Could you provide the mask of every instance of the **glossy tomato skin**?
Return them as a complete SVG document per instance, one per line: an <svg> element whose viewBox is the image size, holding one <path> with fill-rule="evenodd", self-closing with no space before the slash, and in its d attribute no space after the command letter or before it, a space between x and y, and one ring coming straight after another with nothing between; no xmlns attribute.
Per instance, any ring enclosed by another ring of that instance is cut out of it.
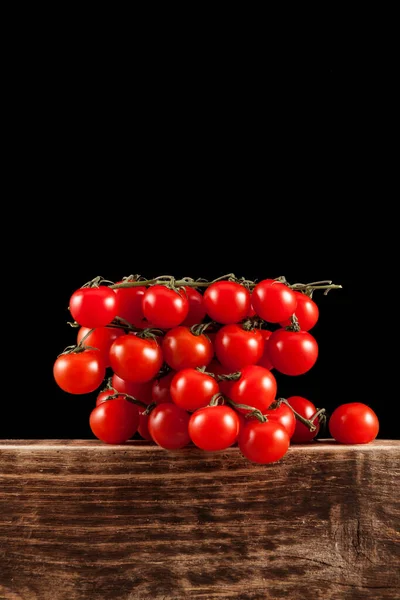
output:
<svg viewBox="0 0 400 600"><path fill-rule="evenodd" d="M247 316L250 309L250 293L244 286L235 282L225 281L221 281L211 284L206 290L203 297L206 311L212 320L222 324L227 324L238 323Z"/></svg>
<svg viewBox="0 0 400 600"><path fill-rule="evenodd" d="M240 378L234 382L230 389L230 397L235 403L248 405L257 409L264 413L269 407L275 399L277 388L277 384L274 375L268 370L256 365L250 365L242 369ZM245 409L243 412L248 413Z"/></svg>
<svg viewBox="0 0 400 600"><path fill-rule="evenodd" d="M96 350L87 350L77 353L62 354L56 359L53 369L53 375L58 386L66 392L72 394L85 394L95 391L102 383L104 379L106 367L100 353Z"/></svg>
<svg viewBox="0 0 400 600"><path fill-rule="evenodd" d="M319 317L319 310L317 304L307 295L301 292L295 291L295 293L297 300L297 304L295 312L301 330L308 331L316 325ZM287 327L291 325L291 320L287 319L286 321L280 323L281 327Z"/></svg>
<svg viewBox="0 0 400 600"><path fill-rule="evenodd" d="M149 441L153 441L153 439L149 431L148 426L149 415L146 415L142 413L144 412L140 412L139 417L139 421L138 432L143 439Z"/></svg>
<svg viewBox="0 0 400 600"><path fill-rule="evenodd" d="M314 365L318 357L318 345L315 339L310 333L303 331L290 331L283 329L278 329L272 333L268 341L268 354L273 367L283 374L294 376L303 374L310 370Z"/></svg>
<svg viewBox="0 0 400 600"><path fill-rule="evenodd" d="M172 399L175 404L188 411L193 411L203 407L207 406L213 396L219 392L219 388L218 384L214 378L206 374L195 369L184 369L176 373L171 382L170 391Z"/></svg>
<svg viewBox="0 0 400 600"><path fill-rule="evenodd" d="M296 419L295 431L291 438L291 443L306 443L312 441L318 433L320 428L318 416L312 423L316 426L316 430L312 432L302 423ZM299 396L293 396L286 399L294 410L306 419L310 419L317 411L316 407L311 401Z"/></svg>
<svg viewBox="0 0 400 600"><path fill-rule="evenodd" d="M160 446L170 450L182 448L191 442L188 430L189 420L189 415L187 411L172 403L166 403L160 404L154 408L150 414L148 422L148 430L154 441Z"/></svg>
<svg viewBox="0 0 400 600"><path fill-rule="evenodd" d="M270 279L266 279L258 283L255 287L252 293L251 300L252 305L256 313L264 320L270 323L278 323L287 319L294 313L297 305L297 299L295 293L287 286L282 283Z"/></svg>
<svg viewBox="0 0 400 600"><path fill-rule="evenodd" d="M138 429L139 421L139 411L135 405L122 398L117 398L101 404L94 408L89 419L91 429L94 435L103 442L110 444L122 444L132 437Z"/></svg>
<svg viewBox="0 0 400 600"><path fill-rule="evenodd" d="M168 331L164 337L162 343L162 348L165 362L173 369L177 371L182 369L199 367L208 365L213 358L214 350L211 342L205 334L196 335L192 333L189 327L179 326Z"/></svg>
<svg viewBox="0 0 400 600"><path fill-rule="evenodd" d="M83 343L86 346L98 349L105 363L106 367L110 366L109 352L112 344L117 338L124 334L123 330L119 328L103 327L94 329L92 333L88 333L92 330L86 327L82 327L78 330L77 339L78 345L82 339L87 335Z"/></svg>
<svg viewBox="0 0 400 600"><path fill-rule="evenodd" d="M239 449L246 458L253 462L261 464L267 464L275 462L281 459L286 453L290 444L290 439L287 430L281 425L274 421L269 421L262 423L257 420L251 420L241 431L238 439Z"/></svg>
<svg viewBox="0 0 400 600"><path fill-rule="evenodd" d="M292 410L286 405L283 403L278 407L273 409L269 408L264 414L268 419L270 421L274 421L280 423L287 431L290 439L293 435L296 427L296 419Z"/></svg>
<svg viewBox="0 0 400 600"><path fill-rule="evenodd" d="M177 291L170 289L163 285L154 285L147 289L143 297L142 304L143 312L145 317L154 327L158 327L162 329L168 329L176 327L182 323L188 315L189 309L189 302L184 291L177 292Z"/></svg>
<svg viewBox="0 0 400 600"><path fill-rule="evenodd" d="M184 288L189 304L189 310L187 315L182 324L187 327L202 323L206 315L206 311L203 300L203 295L198 291L194 288L185 286Z"/></svg>
<svg viewBox="0 0 400 600"><path fill-rule="evenodd" d="M69 302L69 309L72 316L81 326L91 328L105 327L117 316L117 298L113 290L105 286L101 286L96 288L81 288L75 291L72 295Z"/></svg>
<svg viewBox="0 0 400 600"><path fill-rule="evenodd" d="M173 401L170 392L170 388L172 380L176 373L176 371L170 371L168 374L161 377L156 378L152 383L152 401L158 404L171 402Z"/></svg>
<svg viewBox="0 0 400 600"><path fill-rule="evenodd" d="M191 416L189 423L189 434L194 444L200 448L207 451L216 451L225 449L231 446L236 442L239 431L239 418L236 412L227 406L208 406L195 411Z"/></svg>
<svg viewBox="0 0 400 600"><path fill-rule="evenodd" d="M127 381L144 383L151 380L156 376L162 365L163 361L163 357L161 349L157 342L151 339L146 339L140 338L134 335L129 334L117 338L111 347L110 352L110 360L113 371L122 379Z"/></svg>
<svg viewBox="0 0 400 600"><path fill-rule="evenodd" d="M362 403L355 402L340 405L332 412L329 422L329 430L332 437L337 441L343 444L364 444L372 442L377 436L379 431L379 421L375 412L368 406Z"/></svg>
<svg viewBox="0 0 400 600"><path fill-rule="evenodd" d="M147 289L145 286L137 286L139 287L119 288L115 289L114 292L117 297L117 316L124 319L136 327L142 329L147 327L151 327L151 325L144 316L142 304L144 295Z"/></svg>
<svg viewBox="0 0 400 600"><path fill-rule="evenodd" d="M144 403L148 405L148 404L152 403L152 381L142 383L140 382L132 382L123 380L119 376L114 373L111 380L111 384L114 389L118 392L130 395Z"/></svg>
<svg viewBox="0 0 400 600"><path fill-rule="evenodd" d="M240 325L234 324L223 326L218 332L215 339L215 349L216 355L220 363L227 369L226 373L237 371L248 365L255 364L261 359L264 349L264 339L260 330L256 329L248 331L244 330Z"/></svg>
<svg viewBox="0 0 400 600"><path fill-rule="evenodd" d="M268 341L272 333L271 331L262 329L260 332L264 340L264 346L263 353L260 359L258 360L257 365L261 366L269 370L270 370L274 367L273 366L270 360L269 356Z"/></svg>

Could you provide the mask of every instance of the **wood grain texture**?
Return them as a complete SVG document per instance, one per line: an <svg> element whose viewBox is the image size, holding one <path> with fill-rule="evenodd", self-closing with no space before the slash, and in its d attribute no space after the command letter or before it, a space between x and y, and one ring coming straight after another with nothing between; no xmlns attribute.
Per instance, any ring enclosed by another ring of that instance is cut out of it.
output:
<svg viewBox="0 0 400 600"><path fill-rule="evenodd" d="M0 599L5 600L142 600L221 599L372 600L397 599L400 595L399 558L399 500L398 485L400 442L379 441L363 446L343 446L330 442L317 442L304 446L293 446L281 462L264 467L247 462L235 447L221 453L204 453L192 447L171 453L145 442L132 442L122 446L108 446L96 441L0 441Z"/></svg>

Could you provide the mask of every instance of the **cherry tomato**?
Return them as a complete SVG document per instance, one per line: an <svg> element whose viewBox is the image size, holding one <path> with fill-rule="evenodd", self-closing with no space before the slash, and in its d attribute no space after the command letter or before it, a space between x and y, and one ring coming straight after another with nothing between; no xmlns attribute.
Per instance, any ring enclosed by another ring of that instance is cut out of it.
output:
<svg viewBox="0 0 400 600"><path fill-rule="evenodd" d="M138 382L126 381L124 380L114 373L111 380L111 384L114 389L118 392L127 394L141 401L146 404L152 403L152 382L150 381L142 383L143 382Z"/></svg>
<svg viewBox="0 0 400 600"><path fill-rule="evenodd" d="M152 323L154 327L158 327L163 329L167 329L175 327L181 324L187 316L189 311L189 302L184 291L178 292L163 285L154 285L147 289L143 297L142 305L144 315L148 321Z"/></svg>
<svg viewBox="0 0 400 600"><path fill-rule="evenodd" d="M147 289L145 286L137 286L139 287L117 288L114 291L117 297L117 315L137 327L142 329L152 326L144 316L142 304L143 297Z"/></svg>
<svg viewBox="0 0 400 600"><path fill-rule="evenodd" d="M251 301L253 307L256 313L264 320L271 323L278 323L287 319L295 312L297 302L297 298L294 292L284 284L272 279L265 279L257 284L252 292Z"/></svg>
<svg viewBox="0 0 400 600"><path fill-rule="evenodd" d="M308 427L296 419L296 424L295 431L291 438L292 443L302 443L309 442L317 436L320 426L318 417L312 421L315 426L316 424L316 430L312 432L308 429ZM298 396L293 396L286 399L293 409L302 416L307 419L310 419L317 411L317 410L314 404L305 398Z"/></svg>
<svg viewBox="0 0 400 600"><path fill-rule="evenodd" d="M277 384L274 375L268 370L256 365L250 365L242 369L240 378L232 384L230 391L230 399L237 403L248 405L257 409L264 413L275 399L277 388ZM249 411L244 410L245 413Z"/></svg>
<svg viewBox="0 0 400 600"><path fill-rule="evenodd" d="M108 400L109 397L115 394L115 391L108 389L101 391L98 395L96 399L96 406L97 406Z"/></svg>
<svg viewBox="0 0 400 600"><path fill-rule="evenodd" d="M219 281L210 285L206 290L203 297L206 310L208 315L215 321L219 323L226 324L238 323L246 317L250 308L250 293L244 286L235 282L227 281Z"/></svg>
<svg viewBox="0 0 400 600"><path fill-rule="evenodd" d="M88 333L92 330L86 327L82 327L78 330L77 339L78 345L82 339L87 335L83 343L86 346L90 346L98 349L104 361L106 367L110 366L109 350L113 342L119 337L124 334L123 330L119 328L104 327L96 328L90 333Z"/></svg>
<svg viewBox="0 0 400 600"><path fill-rule="evenodd" d="M105 376L106 367L99 351L95 350L87 350L77 353L62 354L56 359L53 369L54 378L59 387L70 394L84 394L92 392L100 386Z"/></svg>
<svg viewBox="0 0 400 600"><path fill-rule="evenodd" d="M189 435L194 444L200 448L207 451L215 451L225 449L232 445L236 442L239 430L239 418L236 412L227 406L208 406L195 411L191 416L189 423Z"/></svg>
<svg viewBox="0 0 400 600"><path fill-rule="evenodd" d="M176 372L172 371L167 374L154 380L152 384L152 401L158 404L172 402L172 398L170 392L170 388L171 382Z"/></svg>
<svg viewBox="0 0 400 600"><path fill-rule="evenodd" d="M104 327L110 323L114 319L117 314L117 298L113 290L105 286L101 286L96 288L81 288L75 291L72 295L69 302L69 309L72 316L81 326L92 328Z"/></svg>
<svg viewBox="0 0 400 600"><path fill-rule="evenodd" d="M332 437L339 442L345 444L365 444L371 442L377 437L379 430L379 422L376 414L370 407L362 403L356 402L339 405L333 412L329 421L329 430Z"/></svg>
<svg viewBox="0 0 400 600"><path fill-rule="evenodd" d="M278 329L272 333L268 341L268 353L271 363L278 371L287 375L295 376L303 374L312 368L316 361L318 356L318 345L314 337L306 331L290 331L283 329Z"/></svg>
<svg viewBox="0 0 400 600"><path fill-rule="evenodd" d="M271 331L262 329L260 332L264 340L264 346L263 353L260 359L258 360L257 365L261 366L267 369L271 370L273 367L269 357L269 352L268 341L272 333Z"/></svg>
<svg viewBox="0 0 400 600"><path fill-rule="evenodd" d="M259 329L255 329L247 331L239 325L232 324L222 327L217 333L215 341L215 349L216 355L221 364L226 368L228 373L238 370L248 365L255 364L260 360L263 354L264 346L264 339Z"/></svg>
<svg viewBox="0 0 400 600"><path fill-rule="evenodd" d="M139 412L136 406L123 398L117 398L101 404L95 408L91 413L89 421L92 432L97 438L106 443L111 444L122 444L132 437L137 432L139 421Z"/></svg>
<svg viewBox="0 0 400 600"><path fill-rule="evenodd" d="M199 367L208 365L212 359L214 352L211 342L205 334L196 335L187 327L180 326L169 330L163 338L162 347L165 362L173 369L177 371L182 369Z"/></svg>
<svg viewBox="0 0 400 600"><path fill-rule="evenodd" d="M110 352L110 360L113 371L121 378L127 381L136 382L144 382L149 381L156 376L162 365L163 361L163 357L161 349L157 342L151 339L146 339L138 337L134 335L128 334L117 338L111 347Z"/></svg>
<svg viewBox="0 0 400 600"><path fill-rule="evenodd" d="M306 294L301 292L295 291L295 293L297 300L297 304L295 314L299 323L301 330L308 331L314 327L318 320L319 316L319 310L317 304ZM291 320L289 319L280 323L283 328L291 325Z"/></svg>
<svg viewBox="0 0 400 600"><path fill-rule="evenodd" d="M150 414L148 422L148 430L154 441L160 446L166 449L179 449L189 444L190 438L188 430L189 418L187 411L172 403L160 404L154 408Z"/></svg>
<svg viewBox="0 0 400 600"><path fill-rule="evenodd" d="M186 410L193 411L199 408L207 406L213 396L219 392L219 386L215 379L209 375L195 369L189 368L180 371L176 373L171 382L170 391L173 402L177 405Z"/></svg>
<svg viewBox="0 0 400 600"><path fill-rule="evenodd" d="M153 441L153 439L149 431L148 426L149 415L146 415L142 413L144 412L140 412L139 417L139 421L138 432L143 439L149 441Z"/></svg>
<svg viewBox="0 0 400 600"><path fill-rule="evenodd" d="M195 288L185 286L184 288L189 304L189 311L185 319L181 324L188 327L194 326L193 325L202 323L203 319L204 319L206 314L206 310L204 305L203 298L202 294L198 292Z"/></svg>
<svg viewBox="0 0 400 600"><path fill-rule="evenodd" d="M214 358L207 367L207 372L213 373L215 375L225 375L231 372L224 367ZM230 397L230 389L234 382L235 381L229 380L222 380L218 382L219 388L221 393L229 397Z"/></svg>
<svg viewBox="0 0 400 600"><path fill-rule="evenodd" d="M293 412L286 404L282 403L279 407L273 409L269 408L264 414L268 419L270 421L274 421L280 423L287 431L290 439L293 435L296 427L296 420L295 416Z"/></svg>
<svg viewBox="0 0 400 600"><path fill-rule="evenodd" d="M251 420L240 432L238 440L240 450L245 457L255 463L266 464L275 462L281 459L286 453L290 444L290 439L287 430L277 422L273 421L269 421L262 423L257 420Z"/></svg>

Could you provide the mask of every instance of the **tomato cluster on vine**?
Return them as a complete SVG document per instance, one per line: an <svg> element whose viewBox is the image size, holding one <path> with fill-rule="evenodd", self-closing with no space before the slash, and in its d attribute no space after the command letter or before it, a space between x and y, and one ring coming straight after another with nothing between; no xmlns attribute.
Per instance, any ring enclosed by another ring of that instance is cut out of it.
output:
<svg viewBox="0 0 400 600"><path fill-rule="evenodd" d="M135 275L110 285L99 277L75 291L70 298L69 307L74 326L79 327L76 345L69 347L56 359L53 370L55 381L68 394L85 394L100 390L89 420L93 434L107 444L122 444L137 434L171 451L192 444L206 451L222 450L237 444L242 454L251 461L261 463L275 462L283 457L292 443L304 443L314 439L326 417L324 409L319 409L309 400L297 395L287 399L277 397L277 384L274 371L290 376L302 375L312 368L318 357L318 343L310 331L318 321L319 310L311 295L317 289L329 290L341 287L329 281L291 285L283 278L263 280L257 283L230 275L210 282L186 278L178 280L166 275L149 281ZM367 443L376 437L379 426L377 417L369 407L358 402L338 407L330 420L330 432L335 439L344 443Z"/></svg>

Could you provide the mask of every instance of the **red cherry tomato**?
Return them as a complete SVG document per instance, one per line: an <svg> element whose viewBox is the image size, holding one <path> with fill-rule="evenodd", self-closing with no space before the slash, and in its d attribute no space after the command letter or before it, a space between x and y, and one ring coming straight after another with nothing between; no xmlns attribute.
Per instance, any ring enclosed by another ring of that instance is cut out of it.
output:
<svg viewBox="0 0 400 600"><path fill-rule="evenodd" d="M238 440L240 450L245 457L255 463L266 464L275 462L281 459L286 453L290 444L290 439L287 430L281 425L274 421L269 421L262 423L257 420L251 420L240 432Z"/></svg>
<svg viewBox="0 0 400 600"><path fill-rule="evenodd" d="M284 284L271 279L265 279L256 285L252 293L251 300L252 305L256 313L264 320L271 323L278 323L287 319L295 312L297 302L297 298L294 292Z"/></svg>
<svg viewBox="0 0 400 600"><path fill-rule="evenodd" d="M222 327L218 332L215 341L215 349L216 355L221 364L226 368L228 373L239 370L248 365L255 364L260 360L263 354L264 346L264 339L259 329L255 329L248 331L244 330L240 325L233 324Z"/></svg>
<svg viewBox="0 0 400 600"><path fill-rule="evenodd" d="M179 326L168 331L164 337L162 344L162 348L165 362L173 369L177 371L182 369L199 367L208 365L214 354L212 345L208 337L204 334L194 335L188 327Z"/></svg>
<svg viewBox="0 0 400 600"><path fill-rule="evenodd" d="M267 330L260 330L260 332L264 340L264 348L263 353L260 359L258 360L257 365L261 366L269 370L271 370L273 367L269 357L269 352L268 341L272 333L271 331Z"/></svg>
<svg viewBox="0 0 400 600"><path fill-rule="evenodd" d="M158 404L172 402L172 398L170 392L170 387L172 380L176 373L175 371L172 371L167 374L154 380L152 384L152 401Z"/></svg>
<svg viewBox="0 0 400 600"><path fill-rule="evenodd" d="M200 448L207 451L215 451L225 449L232 445L236 442L239 430L239 419L236 412L227 406L208 406L197 410L191 415L189 423L189 435L194 444Z"/></svg>
<svg viewBox="0 0 400 600"><path fill-rule="evenodd" d="M283 329L278 329L272 333L268 341L268 353L271 363L279 372L293 376L304 374L314 366L318 356L318 345L314 337L306 331L290 331Z"/></svg>
<svg viewBox="0 0 400 600"><path fill-rule="evenodd" d="M203 295L194 288L185 286L183 289L186 291L186 295L189 303L189 311L185 319L181 324L188 327L194 326L193 325L202 323L202 322L206 315L206 311L203 300Z"/></svg>
<svg viewBox="0 0 400 600"><path fill-rule="evenodd" d="M163 357L161 349L157 342L151 339L145 339L129 334L117 338L111 347L110 352L110 360L113 371L121 378L127 381L136 382L144 382L149 381L156 376L162 365L163 361Z"/></svg>
<svg viewBox="0 0 400 600"><path fill-rule="evenodd" d="M353 403L348 403L338 406L333 412L329 421L329 430L332 437L339 442L345 444L364 444L369 443L377 437L379 430L379 422L376 414L370 407L362 403L355 402Z"/></svg>
<svg viewBox="0 0 400 600"><path fill-rule="evenodd" d="M295 291L295 293L297 300L297 304L295 312L301 330L308 331L314 327L318 320L319 316L319 310L317 304L307 295L301 292ZM283 328L291 325L291 320L288 319L280 324Z"/></svg>
<svg viewBox="0 0 400 600"><path fill-rule="evenodd" d="M149 431L148 426L149 415L146 415L142 413L144 412L140 412L139 417L139 421L138 432L143 439L149 441L153 441L153 439Z"/></svg>
<svg viewBox="0 0 400 600"><path fill-rule="evenodd" d="M291 438L291 443L302 443L309 442L317 436L320 426L318 417L313 420L313 424L316 425L316 430L312 432L308 428L308 427L296 419L296 424L295 431ZM295 411L306 419L310 419L317 411L317 410L314 404L305 398L298 396L293 396L286 399L290 405Z"/></svg>
<svg viewBox="0 0 400 600"><path fill-rule="evenodd" d="M96 328L90 333L88 333L92 330L86 327L82 327L78 330L77 339L78 345L82 339L87 335L83 343L85 346L89 346L98 349L104 361L106 367L110 366L109 350L113 342L119 337L124 334L123 330L119 328L104 327Z"/></svg>
<svg viewBox="0 0 400 600"><path fill-rule="evenodd" d="M220 391L218 384L214 378L202 372L190 368L184 369L175 374L171 382L170 391L173 402L182 408L189 411L193 411L199 408L207 406L213 396Z"/></svg>
<svg viewBox="0 0 400 600"><path fill-rule="evenodd" d="M190 438L188 430L189 418L187 411L172 403L160 404L153 409L149 416L148 425L149 432L156 444L166 449L179 449L189 444Z"/></svg>
<svg viewBox="0 0 400 600"><path fill-rule="evenodd" d="M117 314L117 298L113 290L105 286L101 286L96 288L81 288L75 291L72 295L69 302L69 309L72 316L81 326L88 327L89 329L103 327L111 323Z"/></svg>
<svg viewBox="0 0 400 600"><path fill-rule="evenodd" d="M204 294L204 304L208 315L215 321L219 323L226 324L237 323L245 318L248 314L250 307L250 293L244 286L235 282L227 281L220 281L212 284L207 288Z"/></svg>
<svg viewBox="0 0 400 600"><path fill-rule="evenodd" d="M248 405L257 409L264 413L269 407L275 399L277 388L276 380L273 374L268 370L256 365L250 365L242 369L240 378L234 382L230 389L230 397L235 403ZM249 411L244 410L245 413Z"/></svg>
<svg viewBox="0 0 400 600"><path fill-rule="evenodd" d="M109 397L114 395L115 393L115 391L108 389L102 391L97 395L96 402L96 406L97 406L103 403L103 402L108 401Z"/></svg>
<svg viewBox="0 0 400 600"><path fill-rule="evenodd" d="M89 421L92 432L97 438L106 443L111 444L122 444L133 436L137 432L139 421L139 413L137 407L130 402L122 398L117 398L101 404L94 408L91 413Z"/></svg>
<svg viewBox="0 0 400 600"><path fill-rule="evenodd" d="M53 369L53 374L56 382L61 389L71 394L84 394L92 392L100 386L105 376L106 367L99 351L95 350L86 350L78 353L61 354L56 360Z"/></svg>
<svg viewBox="0 0 400 600"><path fill-rule="evenodd" d="M142 304L143 297L147 289L145 286L137 286L139 287L117 288L114 291L117 297L117 315L135 326L135 327L143 329L152 326L144 316Z"/></svg>
<svg viewBox="0 0 400 600"><path fill-rule="evenodd" d="M118 392L130 395L146 404L149 404L153 402L152 395L152 382L150 381L142 383L138 382L126 381L124 380L114 373L111 380L111 384L114 389Z"/></svg>
<svg viewBox="0 0 400 600"><path fill-rule="evenodd" d="M293 435L296 427L296 420L295 416L293 412L286 404L282 403L279 407L273 409L269 408L264 414L268 419L270 421L274 421L280 423L287 431L290 439Z"/></svg>
<svg viewBox="0 0 400 600"><path fill-rule="evenodd" d="M189 302L184 291L177 292L177 291L170 289L163 285L154 285L147 289L143 297L142 305L145 318L155 326L164 329L176 327L182 323L188 315L189 309Z"/></svg>

